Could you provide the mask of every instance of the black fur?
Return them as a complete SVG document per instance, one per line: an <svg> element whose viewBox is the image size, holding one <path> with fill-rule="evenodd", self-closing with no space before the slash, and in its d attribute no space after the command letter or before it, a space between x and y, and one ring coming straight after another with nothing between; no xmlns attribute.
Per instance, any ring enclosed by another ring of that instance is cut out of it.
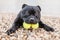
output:
<svg viewBox="0 0 60 40"><path fill-rule="evenodd" d="M40 6L31 6L24 4L22 7L22 9L18 15L17 16L17 17L14 22L11 28L9 30L8 29L6 33L9 35L12 33L14 33L18 28L22 27L24 21L27 23L35 23L33 24L38 23L39 23L39 27L42 28L43 28L47 31L52 31L53 33L54 29L50 27L43 23L40 19L41 15L40 14L41 9Z"/></svg>

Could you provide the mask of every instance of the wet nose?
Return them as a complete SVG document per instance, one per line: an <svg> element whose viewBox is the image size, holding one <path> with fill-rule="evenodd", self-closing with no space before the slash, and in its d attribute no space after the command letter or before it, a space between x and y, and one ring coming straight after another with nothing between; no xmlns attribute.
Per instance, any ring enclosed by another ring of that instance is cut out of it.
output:
<svg viewBox="0 0 60 40"><path fill-rule="evenodd" d="M32 23L34 20L35 19L31 19Z"/></svg>
<svg viewBox="0 0 60 40"><path fill-rule="evenodd" d="M30 18L30 22L34 22L34 18Z"/></svg>

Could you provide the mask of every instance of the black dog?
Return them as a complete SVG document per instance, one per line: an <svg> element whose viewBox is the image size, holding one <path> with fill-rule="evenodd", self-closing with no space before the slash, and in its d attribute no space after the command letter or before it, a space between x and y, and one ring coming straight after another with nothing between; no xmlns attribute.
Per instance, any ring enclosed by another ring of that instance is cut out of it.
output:
<svg viewBox="0 0 60 40"><path fill-rule="evenodd" d="M43 28L47 31L52 31L53 33L54 29L44 24L40 19L41 15L40 14L41 10L40 6L30 6L26 4L23 4L22 9L20 12L17 16L17 17L14 22L12 26L13 27L6 31L8 32L5 32L9 35L14 32L19 28L22 27L23 23L23 22L30 23L34 23L32 24L39 23L39 27L42 28Z"/></svg>

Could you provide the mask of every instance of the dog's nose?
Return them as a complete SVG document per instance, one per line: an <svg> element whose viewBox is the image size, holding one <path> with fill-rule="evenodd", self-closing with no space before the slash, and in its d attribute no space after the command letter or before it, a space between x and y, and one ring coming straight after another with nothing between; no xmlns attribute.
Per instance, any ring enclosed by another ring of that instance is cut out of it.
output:
<svg viewBox="0 0 60 40"><path fill-rule="evenodd" d="M35 19L31 19L32 23L34 20Z"/></svg>
<svg viewBox="0 0 60 40"><path fill-rule="evenodd" d="M34 18L30 18L30 22L34 22Z"/></svg>

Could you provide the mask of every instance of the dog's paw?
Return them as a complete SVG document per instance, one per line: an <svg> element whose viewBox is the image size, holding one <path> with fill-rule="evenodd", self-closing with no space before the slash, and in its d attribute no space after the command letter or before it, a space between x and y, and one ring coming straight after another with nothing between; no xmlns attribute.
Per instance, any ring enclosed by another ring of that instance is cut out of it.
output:
<svg viewBox="0 0 60 40"><path fill-rule="evenodd" d="M49 31L54 32L54 29L50 27L45 29L47 30L45 31Z"/></svg>
<svg viewBox="0 0 60 40"><path fill-rule="evenodd" d="M43 28L47 31L55 32L54 31L54 29L48 26L47 26Z"/></svg>
<svg viewBox="0 0 60 40"><path fill-rule="evenodd" d="M9 35L15 32L14 30L10 29L6 31L7 35Z"/></svg>

